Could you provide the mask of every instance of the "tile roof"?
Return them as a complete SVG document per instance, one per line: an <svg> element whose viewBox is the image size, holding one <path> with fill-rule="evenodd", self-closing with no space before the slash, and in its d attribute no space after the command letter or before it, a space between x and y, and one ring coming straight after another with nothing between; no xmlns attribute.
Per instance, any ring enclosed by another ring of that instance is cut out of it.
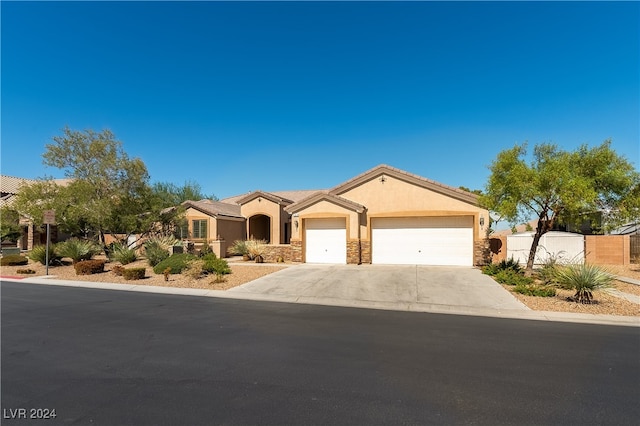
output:
<svg viewBox="0 0 640 426"><path fill-rule="evenodd" d="M227 203L218 201L206 200L192 201L186 201L182 203L185 207L192 207L205 213L214 216L226 216L239 218L243 218L240 211L240 205Z"/></svg>
<svg viewBox="0 0 640 426"><path fill-rule="evenodd" d="M35 180L15 177L4 175L0 175L0 192L3 194L16 194L21 186L26 183L26 184L35 183Z"/></svg>
<svg viewBox="0 0 640 426"><path fill-rule="evenodd" d="M237 204L238 200L240 200L256 192L262 192L266 194L270 194L279 198L296 202L301 200L319 191L317 190L305 190L283 191L274 191L270 192L257 190L242 194L230 197L220 200L221 203Z"/></svg>

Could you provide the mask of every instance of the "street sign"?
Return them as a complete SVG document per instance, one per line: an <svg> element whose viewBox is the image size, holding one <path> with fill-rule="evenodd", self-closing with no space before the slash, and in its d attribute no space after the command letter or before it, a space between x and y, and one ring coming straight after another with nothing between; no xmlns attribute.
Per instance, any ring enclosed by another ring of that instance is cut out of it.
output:
<svg viewBox="0 0 640 426"><path fill-rule="evenodd" d="M55 224L55 210L47 210L45 211L44 212L44 221L43 219L44 224L51 224L51 225Z"/></svg>

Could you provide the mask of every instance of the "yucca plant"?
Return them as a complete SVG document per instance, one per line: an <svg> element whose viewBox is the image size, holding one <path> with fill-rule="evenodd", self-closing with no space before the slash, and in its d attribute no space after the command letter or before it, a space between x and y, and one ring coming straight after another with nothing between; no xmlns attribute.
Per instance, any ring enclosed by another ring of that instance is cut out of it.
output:
<svg viewBox="0 0 640 426"><path fill-rule="evenodd" d="M267 245L266 240L258 240L251 238L245 242L246 246L250 259L254 260L258 263L262 263L263 259L263 255L266 249Z"/></svg>
<svg viewBox="0 0 640 426"><path fill-rule="evenodd" d="M242 240L237 240L233 242L233 243L227 250L229 254L233 255L248 256L249 254L247 247L246 241Z"/></svg>
<svg viewBox="0 0 640 426"><path fill-rule="evenodd" d="M46 265L47 247L46 245L35 245L27 256L32 260L41 263L42 265ZM51 243L49 246L49 265L60 264L61 258L56 252L56 244Z"/></svg>
<svg viewBox="0 0 640 426"><path fill-rule="evenodd" d="M111 250L109 255L111 260L119 262L124 265L134 262L137 258L135 250L122 243L116 243L111 245Z"/></svg>
<svg viewBox="0 0 640 426"><path fill-rule="evenodd" d="M72 238L57 245L56 252L61 258L71 258L74 264L83 260L88 260L102 251L100 247L95 242L87 240L81 240L76 238Z"/></svg>
<svg viewBox="0 0 640 426"><path fill-rule="evenodd" d="M180 243L181 242L172 236L160 236L151 238L144 243L145 255L150 266L154 267L159 263L170 256L170 248Z"/></svg>
<svg viewBox="0 0 640 426"><path fill-rule="evenodd" d="M609 287L614 278L612 274L597 265L586 264L576 264L564 266L556 269L556 279L560 287L577 291L571 299L576 302L588 304L592 303L593 299L593 291Z"/></svg>

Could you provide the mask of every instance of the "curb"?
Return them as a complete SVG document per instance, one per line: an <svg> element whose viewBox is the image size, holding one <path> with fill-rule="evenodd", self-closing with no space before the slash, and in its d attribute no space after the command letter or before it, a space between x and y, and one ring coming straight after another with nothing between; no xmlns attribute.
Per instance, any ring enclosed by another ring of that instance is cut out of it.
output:
<svg viewBox="0 0 640 426"><path fill-rule="evenodd" d="M201 289L181 288L129 284L101 283L80 281L58 280L53 276L49 276L34 278L16 278L1 276L2 280L26 284L62 286L66 287L87 288L148 293L179 295L268 302L293 303L328 306L400 311L487 317L510 319L545 321L640 327L640 317L569 313L564 312L479 309L471 307L404 302L400 303L340 299L296 296L281 296L270 294Z"/></svg>

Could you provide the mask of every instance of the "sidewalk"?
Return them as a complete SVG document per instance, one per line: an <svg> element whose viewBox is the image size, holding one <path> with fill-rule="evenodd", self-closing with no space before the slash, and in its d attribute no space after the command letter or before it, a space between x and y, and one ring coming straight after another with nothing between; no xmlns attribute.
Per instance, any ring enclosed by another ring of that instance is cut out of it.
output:
<svg viewBox="0 0 640 426"><path fill-rule="evenodd" d="M154 293L243 300L290 303L298 303L331 306L416 312L491 317L513 319L563 322L640 327L640 317L632 317L608 315L578 314L572 313L526 310L500 309L486 309L428 303L412 302L377 302L358 300L350 300L320 297L309 297L214 290L162 287L130 284L98 283L81 281L59 280L52 276L48 277L28 278L0 277L4 281L36 285L50 285L83 288Z"/></svg>

